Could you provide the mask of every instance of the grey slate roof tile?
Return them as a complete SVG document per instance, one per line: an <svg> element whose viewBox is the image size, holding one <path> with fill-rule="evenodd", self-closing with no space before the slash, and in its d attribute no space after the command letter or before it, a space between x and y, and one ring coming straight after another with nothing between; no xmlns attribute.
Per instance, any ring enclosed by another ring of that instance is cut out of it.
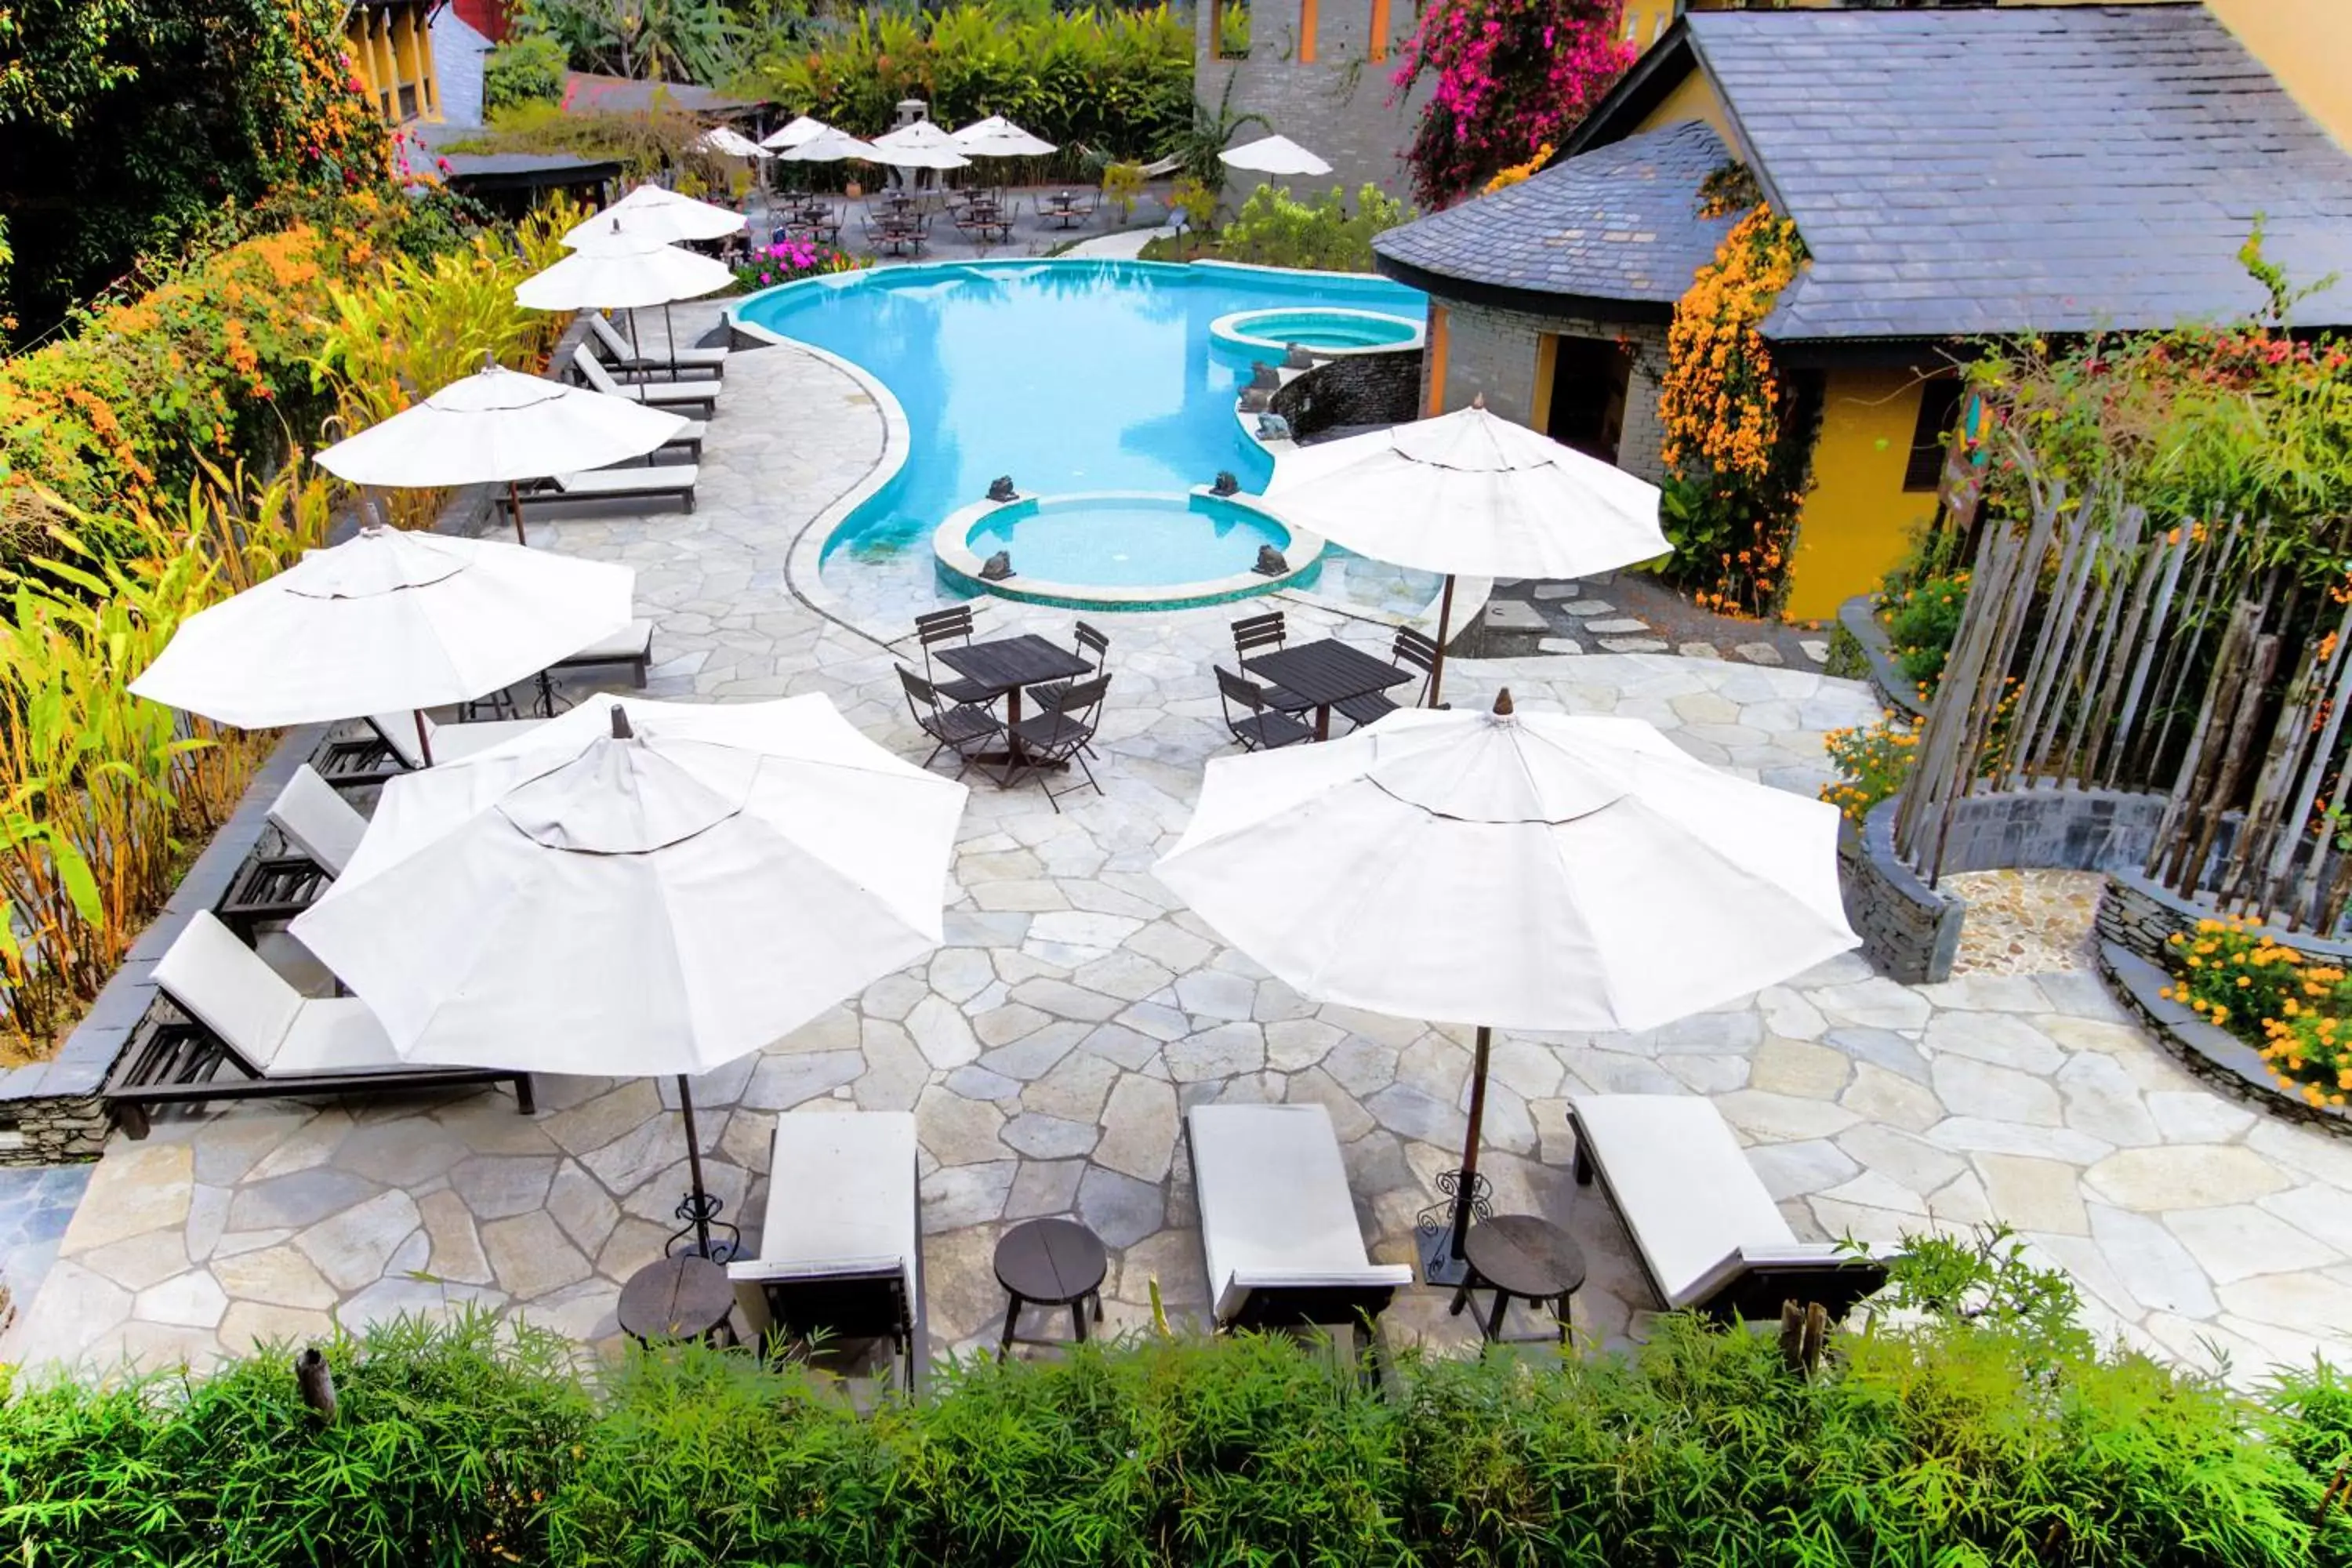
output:
<svg viewBox="0 0 2352 1568"><path fill-rule="evenodd" d="M1540 293L1670 304L1687 289L1695 270L1712 258L1731 220L1700 218L1696 213L1698 185L1730 156L1713 129L1693 121L1635 136L1554 165L1515 186L1444 210L1376 237L1373 247L1382 257L1444 277Z"/></svg>
<svg viewBox="0 0 2352 1568"><path fill-rule="evenodd" d="M2242 315L2259 308L2263 295L2235 258L2258 212L2266 215L2266 255L2303 285L2352 268L2352 163L2201 5L2078 5L2036 10L1696 12L1685 19L1693 42L1815 258L1764 326L1774 338L1806 339L2168 326L2184 315ZM2352 324L2352 279L2302 302L2299 324ZM1664 133L1655 132L1584 153L1564 169Z"/></svg>

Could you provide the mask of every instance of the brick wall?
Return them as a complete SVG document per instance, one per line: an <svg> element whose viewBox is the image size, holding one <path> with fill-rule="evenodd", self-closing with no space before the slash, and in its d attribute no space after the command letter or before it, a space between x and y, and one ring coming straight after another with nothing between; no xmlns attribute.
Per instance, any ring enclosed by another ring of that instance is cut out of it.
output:
<svg viewBox="0 0 2352 1568"><path fill-rule="evenodd" d="M1268 0L1253 6L1252 47L1246 61L1216 58L1210 0L1196 4L1196 99L1213 111L1232 82L1231 110L1264 115L1273 129L1252 125L1234 134L1236 143L1280 133L1315 153L1334 167L1330 177L1278 180L1304 197L1337 186L1350 191L1372 182L1402 198L1410 195L1411 181L1402 155L1411 142L1431 85L1424 79L1410 95L1397 95L1390 81L1397 63L1395 41L1410 33L1414 10L1402 0L1390 6L1391 39L1386 60L1370 60L1371 0L1318 0L1315 63L1297 63L1299 0ZM1235 207L1260 177L1235 171L1228 186Z"/></svg>
<svg viewBox="0 0 2352 1568"><path fill-rule="evenodd" d="M1666 364L1665 327L1656 324L1616 324L1586 318L1528 314L1482 305L1440 301L1447 311L1447 350L1442 413L1466 406L1482 394L1490 411L1520 423L1533 423L1539 338L1545 333L1629 342L1635 353L1616 466L1654 483L1664 479L1663 432L1658 417L1658 387ZM1426 404L1429 366L1423 365L1423 407Z"/></svg>
<svg viewBox="0 0 2352 1568"><path fill-rule="evenodd" d="M1394 425L1410 422L1416 416L1421 351L1404 349L1343 355L1326 360L1286 383L1270 399L1273 411L1285 416L1295 437L1305 439L1335 426Z"/></svg>

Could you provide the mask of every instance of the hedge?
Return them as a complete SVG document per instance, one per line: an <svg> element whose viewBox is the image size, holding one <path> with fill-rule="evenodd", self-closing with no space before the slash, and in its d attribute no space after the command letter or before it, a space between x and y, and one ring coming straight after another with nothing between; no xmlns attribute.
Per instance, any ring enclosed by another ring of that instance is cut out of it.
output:
<svg viewBox="0 0 2352 1568"><path fill-rule="evenodd" d="M1787 1371L1772 1340L1669 1316L1639 1351L1569 1358L1402 1359L1377 1389L1333 1355L1279 1339L1138 1338L1049 1361L947 1364L921 1401L856 1411L840 1385L800 1370L765 1371L743 1352L667 1351L580 1374L567 1345L528 1328L463 1315L438 1328L406 1321L326 1347L341 1401L331 1426L303 1407L283 1351L233 1363L213 1376L23 1388L0 1405L0 1550L28 1564L798 1564L812 1568L1157 1568L1161 1565L1906 1564L2345 1564L2352 1556L2343 1497L2352 1386L2314 1367L2245 1396L2122 1352L2054 1352L2034 1336L1964 1321L1837 1336L1815 1376Z"/></svg>

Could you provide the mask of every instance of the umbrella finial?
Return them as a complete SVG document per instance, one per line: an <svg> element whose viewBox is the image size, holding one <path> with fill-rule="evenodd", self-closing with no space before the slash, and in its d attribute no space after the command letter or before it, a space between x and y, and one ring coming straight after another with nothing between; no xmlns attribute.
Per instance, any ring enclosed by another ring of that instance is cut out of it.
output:
<svg viewBox="0 0 2352 1568"><path fill-rule="evenodd" d="M616 702L610 707L611 735L614 740L634 740L634 733L624 707Z"/></svg>
<svg viewBox="0 0 2352 1568"><path fill-rule="evenodd" d="M1514 711L1513 700L1507 688L1498 690L1492 711L1495 715L1507 717L1512 715Z"/></svg>
<svg viewBox="0 0 2352 1568"><path fill-rule="evenodd" d="M1486 402L1483 392L1475 394L1470 407L1475 410L1484 410L1486 406Z"/></svg>

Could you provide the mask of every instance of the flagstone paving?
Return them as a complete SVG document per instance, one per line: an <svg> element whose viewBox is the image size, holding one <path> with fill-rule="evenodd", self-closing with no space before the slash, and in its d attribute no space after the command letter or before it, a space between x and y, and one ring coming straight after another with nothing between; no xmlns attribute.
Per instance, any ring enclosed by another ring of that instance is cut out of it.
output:
<svg viewBox="0 0 2352 1568"><path fill-rule="evenodd" d="M1375 1255L1402 1261L1435 1177L1456 1162L1470 1060L1468 1030L1307 1004L1178 906L1150 872L1185 823L1207 759L1229 752L1208 667L1226 656L1223 612L1111 617L1113 686L1091 792L1050 808L1034 784L1006 791L977 779L956 854L944 946L766 1050L697 1081L710 1184L755 1237L774 1119L860 1109L913 1110L920 1131L925 1260L933 1351L992 1341L1003 1307L988 1260L1005 1226L1033 1215L1076 1214L1111 1247L1106 1304L1114 1329L1144 1323L1155 1283L1173 1317L1198 1322L1207 1299L1181 1126L1182 1109L1207 1100L1310 1100L1328 1107ZM1753 997L1643 1035L1500 1035L1486 1131L1499 1209L1544 1213L1580 1238L1591 1263L1575 1323L1607 1343L1642 1333L1652 1303L1606 1199L1570 1181L1568 1095L1622 1090L1707 1094L1749 1145L1757 1169L1801 1234L1890 1242L1905 1232L2004 1219L2079 1282L2099 1327L2202 1367L2226 1356L2240 1375L2342 1345L2352 1304L2352 1144L2265 1118L2200 1086L2123 1019L2091 973L1971 972L1941 986L1902 987L1848 956ZM93 1173L47 1278L0 1353L17 1362L162 1364L465 1301L522 1312L584 1342L613 1343L618 1283L660 1251L687 1175L672 1086L642 1080L544 1079L530 1119L504 1093L314 1105L262 1101L160 1122L145 1142L115 1141ZM881 447L880 417L852 379L796 350L768 349L730 367L695 514L542 521L545 542L636 565L640 605L658 621L654 692L723 700L820 690L879 742L920 756L891 668L920 656L814 613L786 584L783 558L803 524L870 472ZM1453 665L1448 693L1465 706L1507 684L1521 702L1644 717L1708 763L1801 792L1824 778L1821 732L1876 713L1864 688L1807 672L1665 656L1591 654ZM1390 1316L1392 1337L1467 1343L1442 1293L1411 1290ZM1067 615L983 603L983 627L1066 631ZM1379 647L1386 629L1293 600L1292 617Z"/></svg>

